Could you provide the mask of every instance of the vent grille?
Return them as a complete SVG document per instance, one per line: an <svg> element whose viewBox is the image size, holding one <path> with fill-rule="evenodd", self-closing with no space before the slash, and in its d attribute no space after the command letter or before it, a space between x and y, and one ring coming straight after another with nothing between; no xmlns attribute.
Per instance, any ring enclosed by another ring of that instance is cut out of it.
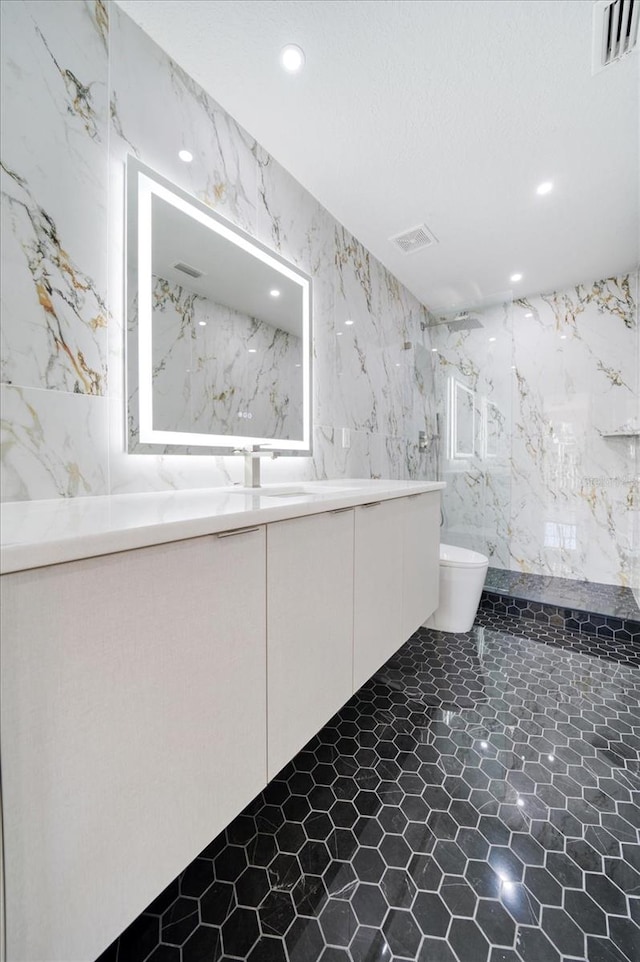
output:
<svg viewBox="0 0 640 962"><path fill-rule="evenodd" d="M621 59L633 50L637 44L640 7L640 0L597 0L594 6L593 63L593 72L596 73Z"/></svg>
<svg viewBox="0 0 640 962"><path fill-rule="evenodd" d="M438 243L437 239L433 233L423 224L390 238L390 241L404 254L409 254L428 247Z"/></svg>
<svg viewBox="0 0 640 962"><path fill-rule="evenodd" d="M181 262L176 262L178 263L173 264L173 268L187 275L192 278L198 278L203 276L203 272L185 263Z"/></svg>

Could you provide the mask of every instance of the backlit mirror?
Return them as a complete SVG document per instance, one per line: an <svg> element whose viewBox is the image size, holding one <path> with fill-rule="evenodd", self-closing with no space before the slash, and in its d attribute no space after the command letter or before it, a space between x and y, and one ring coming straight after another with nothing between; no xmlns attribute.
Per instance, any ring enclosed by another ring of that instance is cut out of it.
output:
<svg viewBox="0 0 640 962"><path fill-rule="evenodd" d="M149 453L227 453L236 448L258 445L287 454L311 454L311 279L306 274L195 199L130 156L127 169L128 364L128 430L130 452Z"/></svg>

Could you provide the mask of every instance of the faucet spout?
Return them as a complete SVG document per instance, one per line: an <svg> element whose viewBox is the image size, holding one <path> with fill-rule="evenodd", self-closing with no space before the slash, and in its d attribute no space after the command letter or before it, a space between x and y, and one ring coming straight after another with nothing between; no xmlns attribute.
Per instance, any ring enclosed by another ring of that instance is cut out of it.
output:
<svg viewBox="0 0 640 962"><path fill-rule="evenodd" d="M260 450L260 445L254 445L245 449L237 449L234 453L243 455L244 459L244 487L261 488L260 458L265 457L270 457L274 459L278 457L278 453L274 451L268 451Z"/></svg>

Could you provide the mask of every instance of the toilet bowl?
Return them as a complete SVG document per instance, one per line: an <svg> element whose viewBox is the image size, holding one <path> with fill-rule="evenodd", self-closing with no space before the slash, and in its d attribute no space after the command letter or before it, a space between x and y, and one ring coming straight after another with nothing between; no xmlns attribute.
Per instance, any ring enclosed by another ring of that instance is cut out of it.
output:
<svg viewBox="0 0 640 962"><path fill-rule="evenodd" d="M488 566L488 558L482 554L471 550L444 544L440 544L439 607L429 619L424 623L424 627L434 628L446 632L468 632L472 627L479 604Z"/></svg>

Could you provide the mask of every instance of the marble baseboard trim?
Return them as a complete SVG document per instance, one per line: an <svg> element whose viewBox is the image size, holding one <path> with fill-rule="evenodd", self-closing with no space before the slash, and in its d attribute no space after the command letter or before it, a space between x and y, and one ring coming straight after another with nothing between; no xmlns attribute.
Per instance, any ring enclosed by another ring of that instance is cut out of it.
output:
<svg viewBox="0 0 640 962"><path fill-rule="evenodd" d="M480 605L481 610L499 614L531 620L538 624L571 631L607 642L607 648L614 648L620 645L625 647L631 644L640 644L640 621L635 619L619 617L592 611L586 611L576 608L516 597L506 589L499 591L485 587L482 594Z"/></svg>

